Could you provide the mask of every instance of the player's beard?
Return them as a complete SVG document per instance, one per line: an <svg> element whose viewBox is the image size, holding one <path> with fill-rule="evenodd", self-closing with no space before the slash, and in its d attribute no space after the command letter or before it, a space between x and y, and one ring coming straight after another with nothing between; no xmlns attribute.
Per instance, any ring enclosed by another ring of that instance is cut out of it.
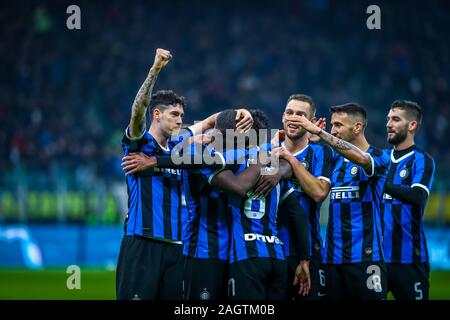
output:
<svg viewBox="0 0 450 320"><path fill-rule="evenodd" d="M303 128L300 127L296 133L294 134L289 133L289 129L287 125L285 125L284 128L285 133L288 138L292 140L297 140L301 138L305 135L307 131Z"/></svg>
<svg viewBox="0 0 450 320"><path fill-rule="evenodd" d="M390 143L392 145L397 145L401 143L406 139L407 135L407 126L404 127L397 132L390 138L388 136L388 143Z"/></svg>

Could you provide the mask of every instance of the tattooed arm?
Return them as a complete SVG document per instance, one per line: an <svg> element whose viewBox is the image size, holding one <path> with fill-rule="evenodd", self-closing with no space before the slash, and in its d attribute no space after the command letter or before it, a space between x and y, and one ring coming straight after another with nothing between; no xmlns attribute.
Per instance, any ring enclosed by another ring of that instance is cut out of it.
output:
<svg viewBox="0 0 450 320"><path fill-rule="evenodd" d="M371 171L372 167L372 161L369 155L354 145L348 142L338 138L321 129L321 128L312 123L306 118L302 116L291 122L301 126L306 130L312 134L314 134L321 138L321 140L330 146L339 153L347 159L354 163L359 165L369 172Z"/></svg>
<svg viewBox="0 0 450 320"><path fill-rule="evenodd" d="M146 115L147 107L150 103L153 87L155 83L157 77L162 68L165 67L172 57L171 53L166 50L158 48L156 51L155 59L153 65L150 70L144 82L138 92L133 103L131 117L129 127L129 132L130 138L135 138L140 136L145 129L146 119Z"/></svg>
<svg viewBox="0 0 450 320"><path fill-rule="evenodd" d="M371 171L372 165L371 158L363 151L354 145L348 142L338 138L323 130L320 130L317 135L321 138L322 142L323 141L329 145L335 150L352 162L361 166L367 171Z"/></svg>

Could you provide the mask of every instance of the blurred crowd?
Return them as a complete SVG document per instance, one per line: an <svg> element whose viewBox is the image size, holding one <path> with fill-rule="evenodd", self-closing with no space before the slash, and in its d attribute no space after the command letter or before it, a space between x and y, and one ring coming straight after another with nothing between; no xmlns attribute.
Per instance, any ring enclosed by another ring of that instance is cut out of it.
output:
<svg viewBox="0 0 450 320"><path fill-rule="evenodd" d="M360 1L225 1L78 1L81 12L81 30L68 30L66 24L68 3L57 1L18 1L3 3L0 13L0 30L2 36L0 74L0 172L7 174L21 168L29 174L50 172L55 167L83 176L123 179L119 164L121 155L120 140L129 119L132 102L153 61L155 49L160 46L173 52L173 59L157 80L155 89L172 89L187 98L185 122L192 123L226 107L240 106L263 109L271 118L273 127L280 127L282 113L287 97L293 93L305 93L314 97L320 116L329 116L328 108L336 104L355 101L365 105L369 112L368 138L372 144L386 148L385 119L391 102L399 98L417 101L424 109L424 123L416 142L437 160L437 178L450 179L450 170L444 165L450 161L449 136L450 43L448 39L450 5L446 2L377 1L381 11L381 30L369 30L366 26L368 2Z"/></svg>

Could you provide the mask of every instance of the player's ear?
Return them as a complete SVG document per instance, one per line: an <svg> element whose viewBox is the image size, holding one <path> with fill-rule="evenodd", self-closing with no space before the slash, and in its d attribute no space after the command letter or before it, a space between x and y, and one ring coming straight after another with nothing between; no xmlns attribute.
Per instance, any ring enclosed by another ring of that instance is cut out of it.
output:
<svg viewBox="0 0 450 320"><path fill-rule="evenodd" d="M360 122L356 122L354 126L353 131L356 135L357 134L361 132L363 128L363 124Z"/></svg>
<svg viewBox="0 0 450 320"><path fill-rule="evenodd" d="M152 114L154 120L158 121L160 120L161 112L159 109L155 108L153 111L153 116Z"/></svg>
<svg viewBox="0 0 450 320"><path fill-rule="evenodd" d="M413 132L417 130L417 121L415 120L411 120L413 121L410 121L408 125L408 129L409 131L413 131Z"/></svg>

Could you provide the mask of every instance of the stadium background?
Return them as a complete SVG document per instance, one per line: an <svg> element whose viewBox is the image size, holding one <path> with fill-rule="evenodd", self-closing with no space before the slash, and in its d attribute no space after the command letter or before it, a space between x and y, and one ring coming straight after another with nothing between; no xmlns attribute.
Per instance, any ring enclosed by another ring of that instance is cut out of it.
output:
<svg viewBox="0 0 450 320"><path fill-rule="evenodd" d="M415 141L436 159L436 178L424 218L431 258L431 299L450 299L450 151L447 146L450 133L449 118L450 54L448 38L450 7L447 1L275 1L163 1L18 1L4 2L0 11L1 55L0 75L0 299L114 299L114 272L127 202L124 177L120 167L120 139L129 119L132 101L152 62L156 47L168 48L175 57L159 76L155 89L170 88L187 97L186 122L191 123L226 107L244 106L261 108L271 117L273 127L279 127L286 98L295 91L310 94L316 101L319 115L328 116L328 106L354 100L366 105L369 111L368 139L374 145L387 147L385 140L385 115L393 99L404 98L417 101L425 111L424 124ZM66 27L66 7L76 3L81 9L81 30L70 31ZM68 290L66 268L70 265L79 265L82 271L81 290ZM381 7L381 30L368 30L366 9L371 3ZM322 223L326 224L326 214L322 214Z"/></svg>

